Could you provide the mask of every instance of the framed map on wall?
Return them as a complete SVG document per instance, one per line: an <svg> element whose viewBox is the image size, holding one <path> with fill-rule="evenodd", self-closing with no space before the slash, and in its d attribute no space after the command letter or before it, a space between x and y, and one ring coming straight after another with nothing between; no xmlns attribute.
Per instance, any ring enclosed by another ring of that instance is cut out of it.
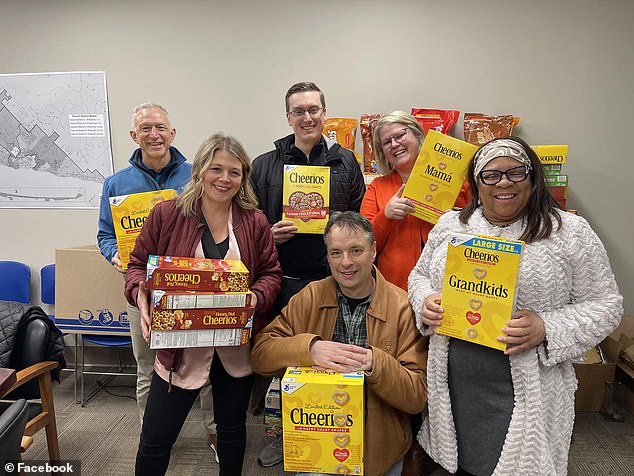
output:
<svg viewBox="0 0 634 476"><path fill-rule="evenodd" d="M104 179L113 173L113 161L111 147L105 72L59 72L47 73L0 74L0 208L99 208L99 199Z"/></svg>

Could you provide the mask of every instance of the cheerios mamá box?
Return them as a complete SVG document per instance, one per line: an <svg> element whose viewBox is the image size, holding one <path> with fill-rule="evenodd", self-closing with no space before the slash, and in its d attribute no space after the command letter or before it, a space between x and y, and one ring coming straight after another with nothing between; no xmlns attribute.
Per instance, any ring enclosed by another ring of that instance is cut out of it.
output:
<svg viewBox="0 0 634 476"><path fill-rule="evenodd" d="M163 256L149 255L147 269L147 287L151 290L188 290L201 291L244 292L249 291L249 272L245 265L239 260L232 260Z"/></svg>
<svg viewBox="0 0 634 476"><path fill-rule="evenodd" d="M497 341L497 337L503 335L501 330L512 317L517 294L517 280L524 242L486 236L457 233L452 233L448 245L441 304L444 310L442 322L437 333L505 351L507 345Z"/></svg>
<svg viewBox="0 0 634 476"><path fill-rule="evenodd" d="M477 150L477 146L430 129L424 141L414 166L402 194L402 198L408 198L413 202L415 210L413 215L432 224L436 224L440 216L447 211L452 209L464 182L469 162Z"/></svg>
<svg viewBox="0 0 634 476"><path fill-rule="evenodd" d="M119 254L123 269L127 270L130 254L134 248L136 240L141 231L146 219L154 205L162 201L177 197L177 192L172 189L167 189L120 196L110 197L110 206Z"/></svg>
<svg viewBox="0 0 634 476"><path fill-rule="evenodd" d="M330 167L314 166L284 165L283 199L282 219L293 222L298 228L297 233L323 234L329 215L330 171Z"/></svg>
<svg viewBox="0 0 634 476"><path fill-rule="evenodd" d="M364 438L364 372L342 373L320 371L305 367L288 367L281 383L283 431L284 471L311 472L330 474L363 474Z"/></svg>

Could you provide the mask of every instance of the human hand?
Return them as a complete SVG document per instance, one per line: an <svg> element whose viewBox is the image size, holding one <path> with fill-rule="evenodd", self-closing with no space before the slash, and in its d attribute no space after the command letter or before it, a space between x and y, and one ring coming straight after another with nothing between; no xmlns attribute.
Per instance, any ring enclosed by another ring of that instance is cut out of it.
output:
<svg viewBox="0 0 634 476"><path fill-rule="evenodd" d="M513 345L504 352L509 355L516 354L536 346L545 340L546 332L543 320L536 314L527 310L519 310L514 313L514 318L507 322L507 325L501 330L508 335L497 337L497 341Z"/></svg>
<svg viewBox="0 0 634 476"><path fill-rule="evenodd" d="M385 208L385 215L388 219L397 220L402 220L409 214L413 213L415 210L411 201L406 198L402 198L402 194L406 184L403 184L387 204Z"/></svg>
<svg viewBox="0 0 634 476"><path fill-rule="evenodd" d="M146 283L142 279L139 284L136 303L140 313L141 319L141 328L143 336L147 343L149 344L150 340L150 326L149 303L149 293L146 287Z"/></svg>
<svg viewBox="0 0 634 476"><path fill-rule="evenodd" d="M339 372L371 371L373 367L373 357L372 350L361 347L355 345L323 340L318 340L313 342L310 348L310 353L316 369Z"/></svg>
<svg viewBox="0 0 634 476"><path fill-rule="evenodd" d="M282 244L286 242L293 237L298 228L293 222L287 221L282 220L274 224L271 228L275 244L277 245Z"/></svg>
<svg viewBox="0 0 634 476"><path fill-rule="evenodd" d="M122 263L120 258L119 251L117 251L114 255L111 260L111 263L115 269L121 273L125 272L123 268L122 267Z"/></svg>
<svg viewBox="0 0 634 476"><path fill-rule="evenodd" d="M422 322L431 328L434 333L436 333L438 328L442 323L443 314L444 310L441 306L441 293L434 293L424 300L422 312Z"/></svg>

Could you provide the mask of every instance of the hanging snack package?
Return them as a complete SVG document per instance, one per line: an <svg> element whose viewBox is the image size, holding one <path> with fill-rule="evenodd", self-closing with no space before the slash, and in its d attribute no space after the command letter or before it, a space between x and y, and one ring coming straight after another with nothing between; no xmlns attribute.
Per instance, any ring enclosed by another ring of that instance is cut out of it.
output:
<svg viewBox="0 0 634 476"><path fill-rule="evenodd" d="M373 135L374 129L378 120L382 115L377 113L375 114L362 114L360 118L360 127L363 144L363 172L370 174L377 174L378 170L375 161L373 147Z"/></svg>
<svg viewBox="0 0 634 476"><path fill-rule="evenodd" d="M458 120L460 112L453 110L427 109L423 108L412 108L411 111L412 116L415 117L423 129L425 136L430 129L448 135L448 132Z"/></svg>
<svg viewBox="0 0 634 476"><path fill-rule="evenodd" d="M514 127L520 122L520 118L510 115L491 116L478 113L464 113L464 135L465 141L478 146L488 142L493 139L507 137L511 135Z"/></svg>
<svg viewBox="0 0 634 476"><path fill-rule="evenodd" d="M337 142L340 146L348 149L354 152L355 148L356 133L358 124L358 120L351 118L346 118L330 117L325 120L323 134L332 140Z"/></svg>

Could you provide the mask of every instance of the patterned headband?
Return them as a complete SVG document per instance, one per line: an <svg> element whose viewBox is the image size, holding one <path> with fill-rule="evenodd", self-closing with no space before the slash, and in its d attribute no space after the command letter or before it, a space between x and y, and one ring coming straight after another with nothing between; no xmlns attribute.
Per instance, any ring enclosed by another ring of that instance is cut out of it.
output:
<svg viewBox="0 0 634 476"><path fill-rule="evenodd" d="M530 158L520 144L515 141L508 139L501 139L490 142L482 147L475 156L474 178L477 178L480 173L489 162L499 157L509 157L514 159L526 166L530 172L532 168Z"/></svg>

